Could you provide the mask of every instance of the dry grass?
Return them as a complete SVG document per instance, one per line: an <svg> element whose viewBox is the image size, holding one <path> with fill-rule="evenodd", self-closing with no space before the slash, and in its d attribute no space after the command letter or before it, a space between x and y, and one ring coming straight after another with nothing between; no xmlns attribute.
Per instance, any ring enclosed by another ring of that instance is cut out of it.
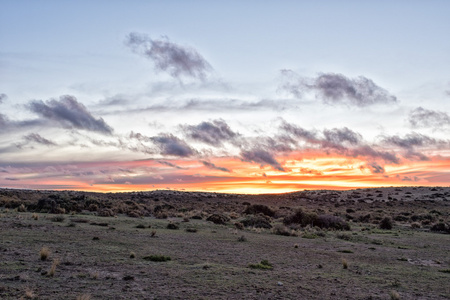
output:
<svg viewBox="0 0 450 300"><path fill-rule="evenodd" d="M78 296L77 295L76 300L90 300L91 298L92 297L88 294L84 294L82 295Z"/></svg>
<svg viewBox="0 0 450 300"><path fill-rule="evenodd" d="M49 256L50 252L49 248L47 247L42 247L39 253L40 259L43 261L47 260Z"/></svg>
<svg viewBox="0 0 450 300"><path fill-rule="evenodd" d="M58 266L60 262L59 263L59 259L54 259L51 267L49 271L48 272L48 276L52 277L54 276L56 271L56 267Z"/></svg>
<svg viewBox="0 0 450 300"><path fill-rule="evenodd" d="M348 263L346 259L342 259L342 263L343 269L348 269Z"/></svg>
<svg viewBox="0 0 450 300"><path fill-rule="evenodd" d="M27 299L31 299L35 298L35 294L34 293L30 288L26 288L25 293L25 298Z"/></svg>
<svg viewBox="0 0 450 300"><path fill-rule="evenodd" d="M33 212L32 217L34 220L38 220L39 219L39 215L35 213L34 214Z"/></svg>
<svg viewBox="0 0 450 300"><path fill-rule="evenodd" d="M401 299L399 293L393 290L390 292L390 299L393 300L397 300Z"/></svg>
<svg viewBox="0 0 450 300"><path fill-rule="evenodd" d="M128 257L132 258L135 258L136 256L135 252L130 252L130 256Z"/></svg>

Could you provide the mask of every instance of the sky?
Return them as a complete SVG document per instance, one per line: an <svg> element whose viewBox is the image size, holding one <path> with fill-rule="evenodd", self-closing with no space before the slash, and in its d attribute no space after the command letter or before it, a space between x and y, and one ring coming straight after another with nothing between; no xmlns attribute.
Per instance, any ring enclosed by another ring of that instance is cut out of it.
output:
<svg viewBox="0 0 450 300"><path fill-rule="evenodd" d="M0 188L75 190L107 192L144 191L159 189L241 193L278 193L309 189L343 189L391 186L450 186L450 33L449 1L169 1L50 1L0 0Z"/></svg>

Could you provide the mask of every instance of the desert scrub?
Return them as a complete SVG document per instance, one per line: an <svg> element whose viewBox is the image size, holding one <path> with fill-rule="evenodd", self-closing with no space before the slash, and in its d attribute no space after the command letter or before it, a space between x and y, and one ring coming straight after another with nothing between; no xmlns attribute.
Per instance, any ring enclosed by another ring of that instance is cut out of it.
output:
<svg viewBox="0 0 450 300"><path fill-rule="evenodd" d="M158 255L150 255L148 256L143 257L144 260L147 260L155 262L164 262L172 260L170 256Z"/></svg>
<svg viewBox="0 0 450 300"><path fill-rule="evenodd" d="M48 247L42 247L39 253L39 256L42 261L48 260L46 259L49 257L50 251Z"/></svg>
<svg viewBox="0 0 450 300"><path fill-rule="evenodd" d="M55 216L50 219L52 222L63 222L65 221L65 217L63 216Z"/></svg>
<svg viewBox="0 0 450 300"><path fill-rule="evenodd" d="M260 263L256 264L249 264L248 267L254 269L270 270L273 269L273 265L267 260L262 260Z"/></svg>
<svg viewBox="0 0 450 300"><path fill-rule="evenodd" d="M391 218L390 217L386 217L382 219L379 225L379 228L382 229L387 230L391 230L393 227L393 222Z"/></svg>

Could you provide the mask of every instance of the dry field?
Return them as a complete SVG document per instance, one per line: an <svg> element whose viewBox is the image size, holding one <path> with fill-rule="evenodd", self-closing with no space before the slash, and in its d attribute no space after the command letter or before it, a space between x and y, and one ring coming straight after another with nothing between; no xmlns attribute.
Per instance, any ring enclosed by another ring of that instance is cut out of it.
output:
<svg viewBox="0 0 450 300"><path fill-rule="evenodd" d="M418 188L391 188L344 191L308 191L276 195L234 195L161 191L145 193L103 194L73 192L51 192L0 190L0 299L329 299L450 299L450 188ZM300 207L304 214L297 213Z"/></svg>

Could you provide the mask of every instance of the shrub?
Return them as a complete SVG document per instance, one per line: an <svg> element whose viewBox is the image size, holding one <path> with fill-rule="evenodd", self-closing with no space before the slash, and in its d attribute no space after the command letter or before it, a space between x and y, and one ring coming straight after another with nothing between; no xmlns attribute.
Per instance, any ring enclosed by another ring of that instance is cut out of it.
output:
<svg viewBox="0 0 450 300"><path fill-rule="evenodd" d="M267 216L262 214L258 214L260 215L250 216L246 217L245 219L240 222L246 227L250 227L262 228L271 229L272 227L272 225L270 223L270 217Z"/></svg>
<svg viewBox="0 0 450 300"><path fill-rule="evenodd" d="M170 223L167 225L167 229L170 229L175 230L179 229L179 225L175 223Z"/></svg>
<svg viewBox="0 0 450 300"><path fill-rule="evenodd" d="M247 240L247 238L243 235L241 235L238 239L239 242L246 242Z"/></svg>
<svg viewBox="0 0 450 300"><path fill-rule="evenodd" d="M43 261L47 260L48 256L49 258L50 251L48 247L44 247L42 248L41 249L39 253L40 257L40 259Z"/></svg>
<svg viewBox="0 0 450 300"><path fill-rule="evenodd" d="M198 231L197 228L191 227L189 227L185 229L186 232L195 233Z"/></svg>
<svg viewBox="0 0 450 300"><path fill-rule="evenodd" d="M33 212L32 217L34 220L38 220L39 219L39 215L35 213L34 214Z"/></svg>
<svg viewBox="0 0 450 300"><path fill-rule="evenodd" d="M450 234L450 224L446 224L442 222L440 222L433 225L430 230L435 232L448 233Z"/></svg>
<svg viewBox="0 0 450 300"><path fill-rule="evenodd" d="M230 219L226 216L222 214L212 214L205 220L213 222L215 224L219 224L223 225L227 223L229 220Z"/></svg>
<svg viewBox="0 0 450 300"><path fill-rule="evenodd" d="M270 217L272 217L275 215L275 211L272 210L272 209L265 205L258 204L254 204L247 207L244 212L246 214L261 214L259 213L266 215Z"/></svg>
<svg viewBox="0 0 450 300"><path fill-rule="evenodd" d="M323 229L350 230L350 228L348 223L340 217L328 215L318 215L314 213L309 213L302 211L304 210L299 209L292 215L284 218L283 222L285 225L298 224L304 227L308 226L308 225L312 226L316 226Z"/></svg>
<svg viewBox="0 0 450 300"><path fill-rule="evenodd" d="M382 219L379 225L379 228L382 229L387 230L391 230L393 227L393 222L391 218L390 217L386 217Z"/></svg>
<svg viewBox="0 0 450 300"><path fill-rule="evenodd" d="M17 209L18 212L26 212L27 210L24 204L21 204Z"/></svg>
<svg viewBox="0 0 450 300"><path fill-rule="evenodd" d="M260 263L256 264L249 264L248 267L254 269L270 270L273 269L273 265L267 260L262 260Z"/></svg>
<svg viewBox="0 0 450 300"><path fill-rule="evenodd" d="M162 255L151 255L143 257L144 260L147 260L155 262L163 262L170 261L171 259L171 257Z"/></svg>
<svg viewBox="0 0 450 300"><path fill-rule="evenodd" d="M63 222L65 221L65 217L63 216L55 216L50 219L52 222Z"/></svg>
<svg viewBox="0 0 450 300"><path fill-rule="evenodd" d="M287 236L291 236L291 234L290 230L286 227L282 225L277 225L273 228L273 232L277 235Z"/></svg>
<svg viewBox="0 0 450 300"><path fill-rule="evenodd" d="M136 257L135 252L130 252L130 256L128 257L132 258L135 258Z"/></svg>

